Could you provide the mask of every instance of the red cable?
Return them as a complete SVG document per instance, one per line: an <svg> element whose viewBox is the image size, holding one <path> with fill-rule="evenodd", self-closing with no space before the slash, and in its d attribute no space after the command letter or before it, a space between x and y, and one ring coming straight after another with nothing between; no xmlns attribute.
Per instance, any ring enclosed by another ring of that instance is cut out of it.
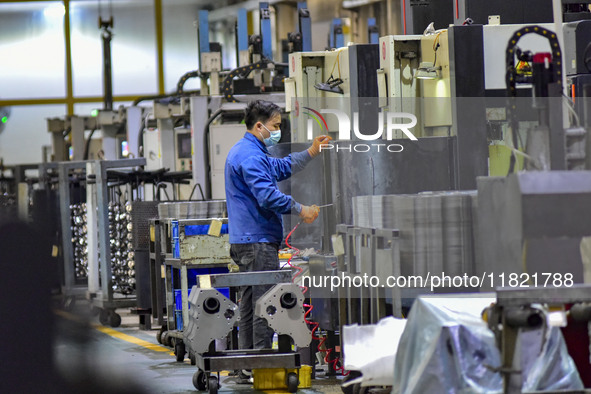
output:
<svg viewBox="0 0 591 394"><path fill-rule="evenodd" d="M403 8L403 19L404 35L408 34L407 33L406 13L406 0L402 0Z"/></svg>
<svg viewBox="0 0 591 394"><path fill-rule="evenodd" d="M318 337L315 333L319 326L318 322L308 320L308 317L313 309L313 305L306 304L302 305L307 309L304 315L304 321L313 327L311 331L312 339L319 341L317 348L318 352L321 352L321 348L328 338L324 337ZM300 250L289 244L289 239L293 233L301 223L300 221L289 233L286 238L285 242L288 248L295 250L297 253L292 253L287 262L288 265L298 271L296 275L292 278L292 284L295 280L295 279L303 273L303 269L301 267L292 265L291 260L295 254L299 254ZM333 348L325 349L326 354L323 360L328 364L330 364L335 372L339 372L340 371L343 376L348 376L350 372L345 372L344 367L341 365L338 369L336 365L339 361L339 357L334 358L333 360L329 360L329 357L333 350ZM304 295L308 291L308 287L304 286L300 286Z"/></svg>

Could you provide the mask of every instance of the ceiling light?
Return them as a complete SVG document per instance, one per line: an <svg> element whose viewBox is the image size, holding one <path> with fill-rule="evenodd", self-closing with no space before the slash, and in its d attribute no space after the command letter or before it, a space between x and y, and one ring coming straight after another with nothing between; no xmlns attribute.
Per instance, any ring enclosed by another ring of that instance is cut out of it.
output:
<svg viewBox="0 0 591 394"><path fill-rule="evenodd" d="M44 8L43 13L44 17L48 19L54 19L63 17L65 14L65 8L63 4L64 3L55 3Z"/></svg>

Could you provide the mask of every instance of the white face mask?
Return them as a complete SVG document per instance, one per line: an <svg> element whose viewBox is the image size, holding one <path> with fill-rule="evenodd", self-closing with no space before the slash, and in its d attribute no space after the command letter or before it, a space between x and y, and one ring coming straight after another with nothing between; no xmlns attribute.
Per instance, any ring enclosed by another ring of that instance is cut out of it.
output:
<svg viewBox="0 0 591 394"><path fill-rule="evenodd" d="M281 138L281 132L280 128L279 130L270 131L265 125L261 123L266 130L269 131L270 135L268 138L263 138L263 143L264 141L265 145L269 147L277 144Z"/></svg>

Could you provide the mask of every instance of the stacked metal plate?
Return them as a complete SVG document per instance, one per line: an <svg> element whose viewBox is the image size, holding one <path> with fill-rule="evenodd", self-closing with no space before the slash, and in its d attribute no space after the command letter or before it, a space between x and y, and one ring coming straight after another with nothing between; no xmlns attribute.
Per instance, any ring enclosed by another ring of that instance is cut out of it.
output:
<svg viewBox="0 0 591 394"><path fill-rule="evenodd" d="M174 202L159 203L158 208L158 215L160 219L194 219L217 218L227 218L226 200L211 200L209 201Z"/></svg>
<svg viewBox="0 0 591 394"><path fill-rule="evenodd" d="M362 196L353 198L353 225L360 227L400 229L401 274L406 275L425 275L429 272L433 275L443 272L447 275L456 275L471 274L474 270L475 242L474 237L476 226L476 191L467 192L433 192L409 195Z"/></svg>

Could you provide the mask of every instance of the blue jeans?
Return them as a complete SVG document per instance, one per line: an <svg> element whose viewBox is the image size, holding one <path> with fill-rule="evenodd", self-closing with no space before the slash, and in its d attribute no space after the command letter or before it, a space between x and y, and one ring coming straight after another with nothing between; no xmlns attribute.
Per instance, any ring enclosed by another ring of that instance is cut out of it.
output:
<svg viewBox="0 0 591 394"><path fill-rule="evenodd" d="M254 316L254 307L257 300L274 285L260 285L256 286L245 286L241 287L241 300L239 306L240 315L239 328L239 349L260 349L272 347L273 330L269 328L265 319ZM265 271L278 270L279 266L278 251L279 245L274 243L252 243L250 244L232 244L230 250L230 255L233 260L239 267L241 272Z"/></svg>

